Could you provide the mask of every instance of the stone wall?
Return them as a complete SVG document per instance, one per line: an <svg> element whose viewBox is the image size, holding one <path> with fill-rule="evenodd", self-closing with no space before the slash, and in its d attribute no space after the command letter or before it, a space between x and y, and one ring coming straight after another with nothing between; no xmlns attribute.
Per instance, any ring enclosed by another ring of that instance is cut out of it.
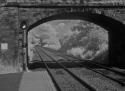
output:
<svg viewBox="0 0 125 91"><path fill-rule="evenodd" d="M0 45L1 47L1 43L6 43L8 44L8 48L9 49L5 50L0 49L1 50L0 53L0 57L1 61L5 62L3 63L12 64L16 64L17 62L17 52L18 48L17 43L17 35L18 37L17 30L18 30L17 25L18 18L17 17L17 9L15 8L0 8ZM4 61L5 60L7 61Z"/></svg>
<svg viewBox="0 0 125 91"><path fill-rule="evenodd" d="M22 57L22 53L21 48L19 49L18 41L19 39L19 32L22 31L19 27L20 22L24 20L28 22L29 26L30 25L36 22L41 19L58 13L65 12L66 9L61 9L63 10L58 9L54 9L36 8L27 8L5 7L0 7L0 46L2 42L3 43L7 43L8 45L8 50L4 51L3 52L0 48L0 61L1 61L6 64L10 64L17 65L17 64L22 62L23 60L24 59L19 60L19 57ZM96 12L98 13L102 12L107 16L111 17L120 21L124 23L125 25L125 9L115 9L117 10L109 9L97 9ZM9 2L14 2L18 1L18 3L27 2L28 2L28 5L34 3L34 2L41 3L41 1L39 0L33 1L35 0L6 0ZM69 3L71 4L78 3L82 0L59 0L57 1L64 4ZM55 0L43 0L46 2L44 3L51 2L58 2ZM3 5L5 4L5 0L1 0L0 2L2 6Z"/></svg>

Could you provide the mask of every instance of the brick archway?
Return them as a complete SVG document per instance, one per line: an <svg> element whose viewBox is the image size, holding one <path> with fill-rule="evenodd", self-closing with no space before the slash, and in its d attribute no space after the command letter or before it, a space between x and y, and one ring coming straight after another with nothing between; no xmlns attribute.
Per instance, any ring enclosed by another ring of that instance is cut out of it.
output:
<svg viewBox="0 0 125 91"><path fill-rule="evenodd" d="M125 32L125 25L118 21L113 19L113 18L103 15L99 14L84 12L70 12L68 13L58 14L50 16L46 18L44 18L29 26L29 28L27 30L27 34L28 36L28 32L37 26L43 23L54 20L67 19L79 19L88 21L96 24L102 27L108 31L109 31L109 61L111 65L119 66L120 67L124 67L125 62L124 62L123 58L124 60L124 55L125 45L124 41L125 41L124 37L125 33L124 30ZM27 55L28 53L28 46L27 48ZM28 42L28 39L27 40Z"/></svg>

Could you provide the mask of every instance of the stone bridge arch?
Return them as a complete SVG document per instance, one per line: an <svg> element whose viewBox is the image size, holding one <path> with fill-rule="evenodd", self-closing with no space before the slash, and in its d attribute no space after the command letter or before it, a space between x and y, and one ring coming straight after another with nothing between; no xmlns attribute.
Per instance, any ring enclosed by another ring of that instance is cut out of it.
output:
<svg viewBox="0 0 125 91"><path fill-rule="evenodd" d="M29 31L39 25L46 22L54 20L67 19L79 19L88 21L96 24L102 27L108 31L109 31L109 61L111 65L119 66L120 67L124 67L125 62L124 61L125 57L124 59L125 42L124 43L125 39L124 37L125 35L125 25L119 21L107 16L101 14L86 12L68 12L64 13L61 13L52 15L48 17L46 17L37 21L29 26L26 33L28 33L26 34L27 36ZM27 63L28 65L28 61L27 59ZM28 46L27 49L28 50ZM28 51L27 52L28 55Z"/></svg>

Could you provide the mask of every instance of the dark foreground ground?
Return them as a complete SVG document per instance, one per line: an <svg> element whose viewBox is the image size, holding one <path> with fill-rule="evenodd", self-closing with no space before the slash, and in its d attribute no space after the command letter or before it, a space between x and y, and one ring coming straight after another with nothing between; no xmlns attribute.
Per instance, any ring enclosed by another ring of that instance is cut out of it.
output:
<svg viewBox="0 0 125 91"><path fill-rule="evenodd" d="M2 74L0 76L0 91L56 91L54 86L53 85L53 84L47 72L45 71L40 71L36 72L30 72L18 73Z"/></svg>
<svg viewBox="0 0 125 91"><path fill-rule="evenodd" d="M52 81L50 77L47 72L43 69L39 68L41 69L39 69L29 72L16 73L2 74L0 76L0 91L56 91L56 90ZM125 91L125 86L121 86L121 85L110 80L100 76L100 75L95 74L85 68L71 68L70 70L74 73L79 77L85 81L93 87L98 91ZM73 79L68 75L67 75L65 71L61 69L59 69L53 70L55 69L51 70L51 71L55 77L57 82L61 88L62 91L88 91L90 90L86 89L81 85ZM110 73L103 70L104 73L110 75Z"/></svg>

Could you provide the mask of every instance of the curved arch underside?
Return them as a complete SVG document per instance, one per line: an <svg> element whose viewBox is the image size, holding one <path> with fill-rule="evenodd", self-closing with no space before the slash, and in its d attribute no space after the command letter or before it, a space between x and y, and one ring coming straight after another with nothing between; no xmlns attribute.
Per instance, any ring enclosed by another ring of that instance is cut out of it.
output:
<svg viewBox="0 0 125 91"><path fill-rule="evenodd" d="M124 39L125 33L125 25L123 24L119 21L113 19L113 18L103 15L85 12L72 12L70 13L66 13L53 15L51 16L40 20L30 26L29 25L28 31L32 30L32 29L41 24L49 21L56 20L71 19L76 20L74 19L78 20L79 19L88 21L98 25L102 27L108 31L109 31L109 62L112 66L113 65L121 67L124 67L125 63L124 53L125 47L125 37ZM28 35L28 32L27 33Z"/></svg>

